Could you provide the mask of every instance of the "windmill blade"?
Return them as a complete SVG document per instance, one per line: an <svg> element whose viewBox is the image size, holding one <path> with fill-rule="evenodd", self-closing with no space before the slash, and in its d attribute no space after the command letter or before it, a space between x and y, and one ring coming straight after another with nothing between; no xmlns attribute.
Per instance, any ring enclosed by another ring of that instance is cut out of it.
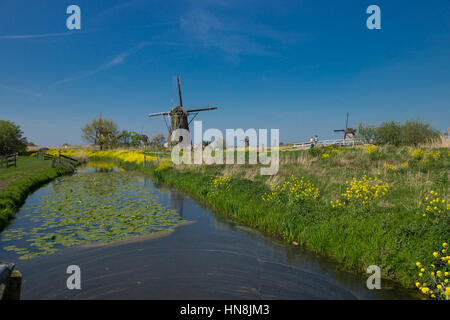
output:
<svg viewBox="0 0 450 320"><path fill-rule="evenodd" d="M181 77L177 76L178 88L179 98L180 106L183 107L182 100L181 87L180 82L180 78Z"/></svg>
<svg viewBox="0 0 450 320"><path fill-rule="evenodd" d="M217 107L209 107L209 108L193 109L187 110L186 109L187 113L191 113L203 111L215 110L219 108Z"/></svg>
<svg viewBox="0 0 450 320"><path fill-rule="evenodd" d="M343 129L338 129L334 130L334 132L344 132L347 130Z"/></svg>
<svg viewBox="0 0 450 320"><path fill-rule="evenodd" d="M162 116L168 115L171 113L169 112L162 112L158 113L153 113L148 115L149 117Z"/></svg>
<svg viewBox="0 0 450 320"><path fill-rule="evenodd" d="M346 118L346 131L348 127L348 122L349 114L347 111Z"/></svg>

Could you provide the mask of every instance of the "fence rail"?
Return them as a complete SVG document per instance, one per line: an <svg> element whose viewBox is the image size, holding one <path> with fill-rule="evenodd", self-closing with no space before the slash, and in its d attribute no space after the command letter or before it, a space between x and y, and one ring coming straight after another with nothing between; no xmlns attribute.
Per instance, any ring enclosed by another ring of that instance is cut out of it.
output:
<svg viewBox="0 0 450 320"><path fill-rule="evenodd" d="M285 148L283 151L288 151L305 150L310 148L313 143L315 146L319 146L321 147L330 145L343 146L351 146L360 145L364 143L362 141L356 140L334 139L330 139L326 140L322 140L316 143L306 142L294 143Z"/></svg>
<svg viewBox="0 0 450 320"><path fill-rule="evenodd" d="M14 154L12 154L4 156L0 158L0 167L4 167L7 168L11 166L17 167L17 158L18 154L16 153Z"/></svg>
<svg viewBox="0 0 450 320"><path fill-rule="evenodd" d="M76 159L63 155L62 155L60 151L58 156L56 156L52 157L52 167L54 167L57 165L59 165L72 170L75 170L75 167L80 164L80 161Z"/></svg>

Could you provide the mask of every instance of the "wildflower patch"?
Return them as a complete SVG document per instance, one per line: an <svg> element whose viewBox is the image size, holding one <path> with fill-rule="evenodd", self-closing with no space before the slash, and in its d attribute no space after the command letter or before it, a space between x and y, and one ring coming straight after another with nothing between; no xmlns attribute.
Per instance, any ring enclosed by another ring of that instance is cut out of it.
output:
<svg viewBox="0 0 450 320"><path fill-rule="evenodd" d="M267 193L262 196L262 200L268 202L281 206L290 206L292 207L297 206L306 201L314 201L319 197L320 193L319 189L311 182L303 177L299 178L292 175L288 180L281 184L275 185L271 185L271 190Z"/></svg>
<svg viewBox="0 0 450 320"><path fill-rule="evenodd" d="M389 189L389 184L382 181L376 178L370 178L365 175L359 180L355 178L354 176L352 180L345 182L346 187L345 192L341 193L342 200L329 201L333 208L337 207L341 207L343 205L347 205L354 204L364 206L368 206L376 200L381 198L385 196Z"/></svg>
<svg viewBox="0 0 450 320"><path fill-rule="evenodd" d="M432 262L427 267L420 262L416 262L416 266L419 270L418 274L418 278L415 284L422 294L426 295L429 298L439 300L450 300L450 286L449 282L450 272L450 257L447 251L449 246L447 242L443 242L441 251L436 251L432 253Z"/></svg>

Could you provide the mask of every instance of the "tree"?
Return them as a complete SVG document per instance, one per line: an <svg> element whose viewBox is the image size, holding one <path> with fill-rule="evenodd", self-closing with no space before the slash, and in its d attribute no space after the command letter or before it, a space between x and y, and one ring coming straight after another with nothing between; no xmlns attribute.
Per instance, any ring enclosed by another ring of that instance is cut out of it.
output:
<svg viewBox="0 0 450 320"><path fill-rule="evenodd" d="M375 142L378 144L390 144L398 147L401 143L401 130L402 126L400 123L393 121L387 121L380 124L377 128L375 134Z"/></svg>
<svg viewBox="0 0 450 320"><path fill-rule="evenodd" d="M159 147L162 147L164 145L165 139L164 135L162 134L156 134L150 139L150 143L155 145Z"/></svg>
<svg viewBox="0 0 450 320"><path fill-rule="evenodd" d="M100 145L100 150L103 150L103 146L106 145L111 144L111 139L117 137L119 132L118 127L114 121L105 119L100 115L100 118L94 119L89 123L88 123L81 129L82 133L82 138L87 141L96 145Z"/></svg>
<svg viewBox="0 0 450 320"><path fill-rule="evenodd" d="M125 146L129 146L131 142L131 137L132 133L126 130L122 130L122 132L118 135L117 140L118 138L118 143Z"/></svg>
<svg viewBox="0 0 450 320"><path fill-rule="evenodd" d="M141 141L143 141L143 139L142 135L136 132L131 132L131 146L135 147L139 147L141 145Z"/></svg>
<svg viewBox="0 0 450 320"><path fill-rule="evenodd" d="M376 128L372 125L367 125L360 123L359 125L358 123L357 134L357 138L361 140L365 143L374 143L375 141Z"/></svg>
<svg viewBox="0 0 450 320"><path fill-rule="evenodd" d="M0 120L0 154L8 154L18 152L22 152L26 150L27 143L27 139L23 136L23 132L21 130L19 126L10 121L4 120Z"/></svg>

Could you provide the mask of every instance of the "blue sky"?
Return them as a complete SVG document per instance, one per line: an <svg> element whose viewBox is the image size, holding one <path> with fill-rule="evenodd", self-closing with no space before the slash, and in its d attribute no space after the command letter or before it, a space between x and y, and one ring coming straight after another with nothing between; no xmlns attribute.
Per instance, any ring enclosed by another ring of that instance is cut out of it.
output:
<svg viewBox="0 0 450 320"><path fill-rule="evenodd" d="M200 107L215 103L220 110L201 113L197 119L203 120L203 128L279 128L281 142L302 141L317 133L320 138L339 138L332 130L345 126L345 113L350 111L350 125L355 126L360 122L375 124L385 120L401 121L419 117L441 131L450 127L450 1L346 1L307 0L303 1L225 1L71 0L46 1L0 0L0 119L12 120L21 126L29 140L41 145L69 143L81 144L80 127L100 114L117 122L121 129L141 131L150 136L167 131L162 118L148 118L147 113L167 111L176 100L174 77L181 74L184 106ZM81 30L70 31L66 27L66 7L76 3L81 9ZM381 30L368 30L366 26L366 7L376 3L381 9Z"/></svg>

